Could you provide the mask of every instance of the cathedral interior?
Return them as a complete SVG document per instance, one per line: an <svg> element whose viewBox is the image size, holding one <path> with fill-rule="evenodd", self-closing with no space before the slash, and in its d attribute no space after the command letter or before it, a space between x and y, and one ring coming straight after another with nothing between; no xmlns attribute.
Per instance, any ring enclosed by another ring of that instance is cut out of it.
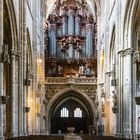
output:
<svg viewBox="0 0 140 140"><path fill-rule="evenodd" d="M115 140L140 140L140 0L47 0L0 0L0 140Z"/></svg>

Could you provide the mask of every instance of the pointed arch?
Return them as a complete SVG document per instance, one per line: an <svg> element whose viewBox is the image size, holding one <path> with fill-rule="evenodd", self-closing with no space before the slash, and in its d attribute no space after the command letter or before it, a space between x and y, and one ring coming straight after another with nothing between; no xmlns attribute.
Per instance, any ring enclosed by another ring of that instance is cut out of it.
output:
<svg viewBox="0 0 140 140"><path fill-rule="evenodd" d="M13 0L5 0L5 2L8 12L10 21L10 25L12 36L12 50L18 50L19 49L18 46L18 37L17 24L15 12L14 3L13 5Z"/></svg>
<svg viewBox="0 0 140 140"><path fill-rule="evenodd" d="M112 28L111 32L112 30L109 42L110 44L109 43L110 48L109 53L109 58L110 68L111 70L111 65L116 62L115 61L114 58L115 60L115 51L116 53L115 49L116 51L115 44L115 24L113 24Z"/></svg>
<svg viewBox="0 0 140 140"><path fill-rule="evenodd" d="M93 16L94 14L94 19L95 21L97 17L96 16L97 8L99 11L100 7L100 3L99 0L92 0L94 1L89 0L85 0L87 3L88 7L92 12ZM47 0L46 2L46 6L47 10L46 8L47 17L45 18L48 18L48 15L55 9L55 5L57 1L58 0Z"/></svg>
<svg viewBox="0 0 140 140"><path fill-rule="evenodd" d="M69 88L65 89L61 91L54 96L52 98L47 105L46 110L46 126L47 126L46 130L48 134L50 133L51 123L51 118L53 113L56 107L57 109L61 104L70 98L72 98L77 101L85 107L86 107L90 114L92 118L93 122L94 123L95 123L94 119L94 115L95 109L94 105L92 101L86 94L81 92L82 91L80 91L76 89ZM62 100L63 102L61 102Z"/></svg>

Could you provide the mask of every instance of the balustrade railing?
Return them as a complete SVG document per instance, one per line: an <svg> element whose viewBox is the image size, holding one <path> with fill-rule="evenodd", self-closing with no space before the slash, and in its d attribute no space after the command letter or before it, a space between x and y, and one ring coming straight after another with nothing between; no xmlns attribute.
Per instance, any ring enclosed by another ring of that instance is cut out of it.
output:
<svg viewBox="0 0 140 140"><path fill-rule="evenodd" d="M97 78L93 77L78 78L72 77L47 77L45 81L45 84L65 84L69 83L78 84L97 84Z"/></svg>

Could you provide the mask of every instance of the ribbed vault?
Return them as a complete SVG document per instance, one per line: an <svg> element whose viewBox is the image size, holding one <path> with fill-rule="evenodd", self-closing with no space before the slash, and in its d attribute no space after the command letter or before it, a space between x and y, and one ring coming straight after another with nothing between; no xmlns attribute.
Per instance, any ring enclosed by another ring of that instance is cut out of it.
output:
<svg viewBox="0 0 140 140"><path fill-rule="evenodd" d="M51 12L53 7L57 1L58 0L46 0L46 9L47 17ZM97 3L96 0L95 1L93 0L85 0L87 3L89 7L93 13L94 17L96 14L95 15L96 7L95 9L96 6L95 5L99 6L99 0L98 1Z"/></svg>

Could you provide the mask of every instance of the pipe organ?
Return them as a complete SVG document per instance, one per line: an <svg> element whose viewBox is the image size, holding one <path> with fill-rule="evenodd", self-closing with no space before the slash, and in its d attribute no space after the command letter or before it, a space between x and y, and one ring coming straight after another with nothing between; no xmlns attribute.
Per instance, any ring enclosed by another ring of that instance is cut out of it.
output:
<svg viewBox="0 0 140 140"><path fill-rule="evenodd" d="M51 14L48 17L47 21L47 25L45 29L45 61L46 69L45 71L46 77L66 77L70 76L75 77L83 77L96 76L96 68L97 70L96 62L97 58L96 49L96 22L95 22L91 12L85 0L59 0L55 3L55 7Z"/></svg>

